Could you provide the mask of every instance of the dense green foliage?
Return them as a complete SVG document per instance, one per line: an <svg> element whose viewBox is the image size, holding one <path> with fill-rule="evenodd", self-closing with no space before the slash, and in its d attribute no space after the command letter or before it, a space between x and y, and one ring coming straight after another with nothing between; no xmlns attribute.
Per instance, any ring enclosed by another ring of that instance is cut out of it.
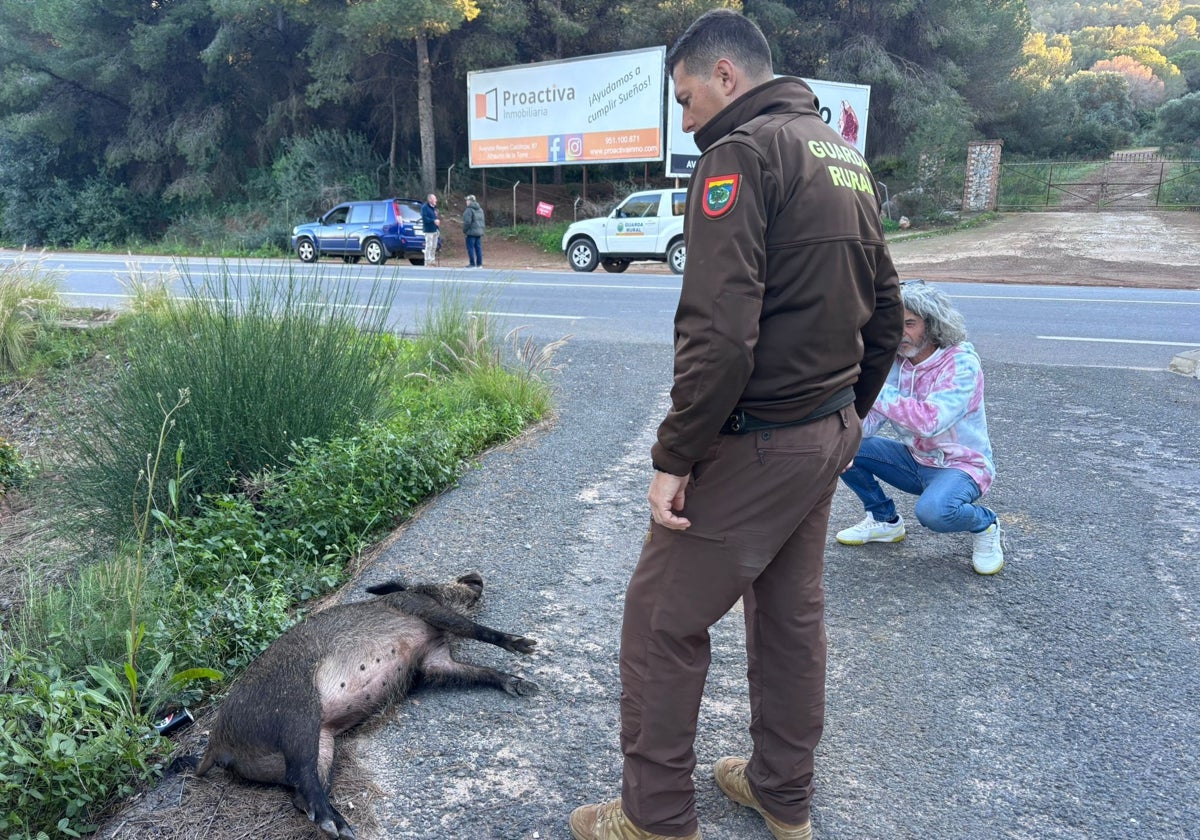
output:
<svg viewBox="0 0 1200 840"><path fill-rule="evenodd" d="M147 316L132 318L123 335L129 362L110 391L94 396L91 420L78 436L83 462L72 487L85 510L96 513L88 527L98 531L123 522L137 483L144 480L146 453L155 451L164 409L182 389L190 395L187 406L175 416L164 443L168 454L182 446L177 489L182 513L193 513L196 497L251 480L259 471L284 464L295 442L307 438L326 440L349 431L362 419L381 419L387 412L394 371L382 362L377 336L383 334L395 286L382 281L372 285L368 298L355 299L356 284L296 275L291 263L247 283L235 264L223 262L195 278L184 266L181 298L164 297ZM165 510L166 483L162 483L154 502Z"/></svg>
<svg viewBox="0 0 1200 840"><path fill-rule="evenodd" d="M510 348L470 311L481 306L453 291L431 306L417 338L404 339L382 332L370 313L387 311L377 298L352 309L341 293L321 285L301 290L284 278L246 293L241 306L229 306L234 290L220 281L207 293L191 284L191 302L178 302L147 281L139 284L130 313L94 337L102 354L122 371L112 392L91 403L97 419L70 426L67 449L90 448L90 467L114 478L94 485L89 504L105 518L124 522L112 547L90 550L94 559L53 584L32 568L22 609L7 616L0 642L0 837L73 837L89 832L107 807L159 773L172 745L150 726L168 710L204 702L208 690L232 678L303 613L306 604L347 581L362 550L455 480L470 458L492 443L512 437L549 411L549 389L543 378L558 342L538 349L512 335ZM0 479L21 467L12 448L0 440ZM66 459L67 484L84 483ZM94 445L95 429L107 429L104 446ZM239 460L261 447L257 462Z"/></svg>
<svg viewBox="0 0 1200 840"><path fill-rule="evenodd" d="M1173 0L1137 0L1084 4L1057 0L929 0L922 2L807 0L693 0L672 4L587 0L428 0L399 9L383 0L189 3L79 3L74 0L0 0L0 241L38 245L117 244L170 240L248 252L280 248L290 226L339 200L393 194L421 195L452 165L474 192L483 173L466 167L466 74L472 70L671 43L700 11L717 4L743 8L769 35L779 72L872 85L868 159L885 162L898 187L917 186L941 173L920 165L921 159L959 163L971 138L1002 138L1008 154L1055 157L1097 154L1127 142L1155 142L1156 109L1196 91L1200 80L1200 7ZM623 180L639 167L591 166L593 183ZM579 166L555 170L554 180L581 178ZM1112 82L1078 80L1080 72L1114 77ZM528 184L530 172L505 172Z"/></svg>

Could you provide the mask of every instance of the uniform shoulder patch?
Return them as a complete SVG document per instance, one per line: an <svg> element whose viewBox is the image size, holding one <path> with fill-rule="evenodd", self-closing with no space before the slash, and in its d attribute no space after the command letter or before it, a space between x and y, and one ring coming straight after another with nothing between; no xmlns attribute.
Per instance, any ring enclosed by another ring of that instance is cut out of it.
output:
<svg viewBox="0 0 1200 840"><path fill-rule="evenodd" d="M705 215L710 218L719 218L729 211L733 207L737 197L740 181L740 174L729 174L705 178L703 189L702 209Z"/></svg>

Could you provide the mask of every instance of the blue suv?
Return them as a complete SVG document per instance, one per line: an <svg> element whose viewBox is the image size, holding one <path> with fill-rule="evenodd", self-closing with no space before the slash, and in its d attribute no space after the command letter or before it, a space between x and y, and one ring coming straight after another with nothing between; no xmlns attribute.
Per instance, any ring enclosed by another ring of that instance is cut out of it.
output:
<svg viewBox="0 0 1200 840"><path fill-rule="evenodd" d="M322 256L340 256L347 262L357 262L364 257L371 265L383 265L390 257L407 258L414 265L424 265L424 236L421 230L421 202L414 199L395 198L383 200L347 202L334 207L317 221L294 226L291 238L291 247L303 262L313 262Z"/></svg>

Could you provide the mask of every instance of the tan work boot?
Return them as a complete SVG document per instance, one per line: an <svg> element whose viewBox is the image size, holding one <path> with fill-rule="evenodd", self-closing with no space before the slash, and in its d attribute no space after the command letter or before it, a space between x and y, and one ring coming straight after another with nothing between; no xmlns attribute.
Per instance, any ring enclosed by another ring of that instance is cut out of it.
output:
<svg viewBox="0 0 1200 840"><path fill-rule="evenodd" d="M747 760L731 757L723 757L714 764L714 775L719 787L730 799L739 804L756 810L765 820L771 833L776 840L811 840L813 835L810 821L797 825L784 823L766 812L761 806L752 791L745 774Z"/></svg>
<svg viewBox="0 0 1200 840"><path fill-rule="evenodd" d="M674 838L649 832L635 826L624 813L620 798L603 803L581 806L572 812L569 819L569 826L575 840L702 840L699 830L682 838Z"/></svg>

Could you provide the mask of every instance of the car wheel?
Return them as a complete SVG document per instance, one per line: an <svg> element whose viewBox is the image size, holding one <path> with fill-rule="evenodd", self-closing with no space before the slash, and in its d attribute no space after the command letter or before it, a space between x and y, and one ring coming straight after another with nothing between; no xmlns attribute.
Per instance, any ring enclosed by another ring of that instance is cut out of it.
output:
<svg viewBox="0 0 1200 840"><path fill-rule="evenodd" d="M381 241L375 238L370 238L363 244L363 255L369 264L374 265L383 265L387 259L387 255Z"/></svg>
<svg viewBox="0 0 1200 840"><path fill-rule="evenodd" d="M572 242L568 247L568 258L572 268L576 271L583 272L589 272L594 270L598 261L598 254L595 244L589 238L583 237Z"/></svg>
<svg viewBox="0 0 1200 840"><path fill-rule="evenodd" d="M685 244L681 239L672 244L667 253L667 261L673 273L678 274L684 274L686 259L686 248Z"/></svg>
<svg viewBox="0 0 1200 840"><path fill-rule="evenodd" d="M299 240L296 246L296 251L299 258L302 262L310 263L316 261L318 255L314 244L312 240L306 238Z"/></svg>
<svg viewBox="0 0 1200 840"><path fill-rule="evenodd" d="M345 263L352 264L356 264L360 262L361 258L359 255L344 255L342 259Z"/></svg>
<svg viewBox="0 0 1200 840"><path fill-rule="evenodd" d="M422 266L426 263L423 257L410 257L409 260L410 263L415 266Z"/></svg>
<svg viewBox="0 0 1200 840"><path fill-rule="evenodd" d="M625 271L629 266L631 261L626 259L607 258L601 261L602 268L611 273L620 273Z"/></svg>

